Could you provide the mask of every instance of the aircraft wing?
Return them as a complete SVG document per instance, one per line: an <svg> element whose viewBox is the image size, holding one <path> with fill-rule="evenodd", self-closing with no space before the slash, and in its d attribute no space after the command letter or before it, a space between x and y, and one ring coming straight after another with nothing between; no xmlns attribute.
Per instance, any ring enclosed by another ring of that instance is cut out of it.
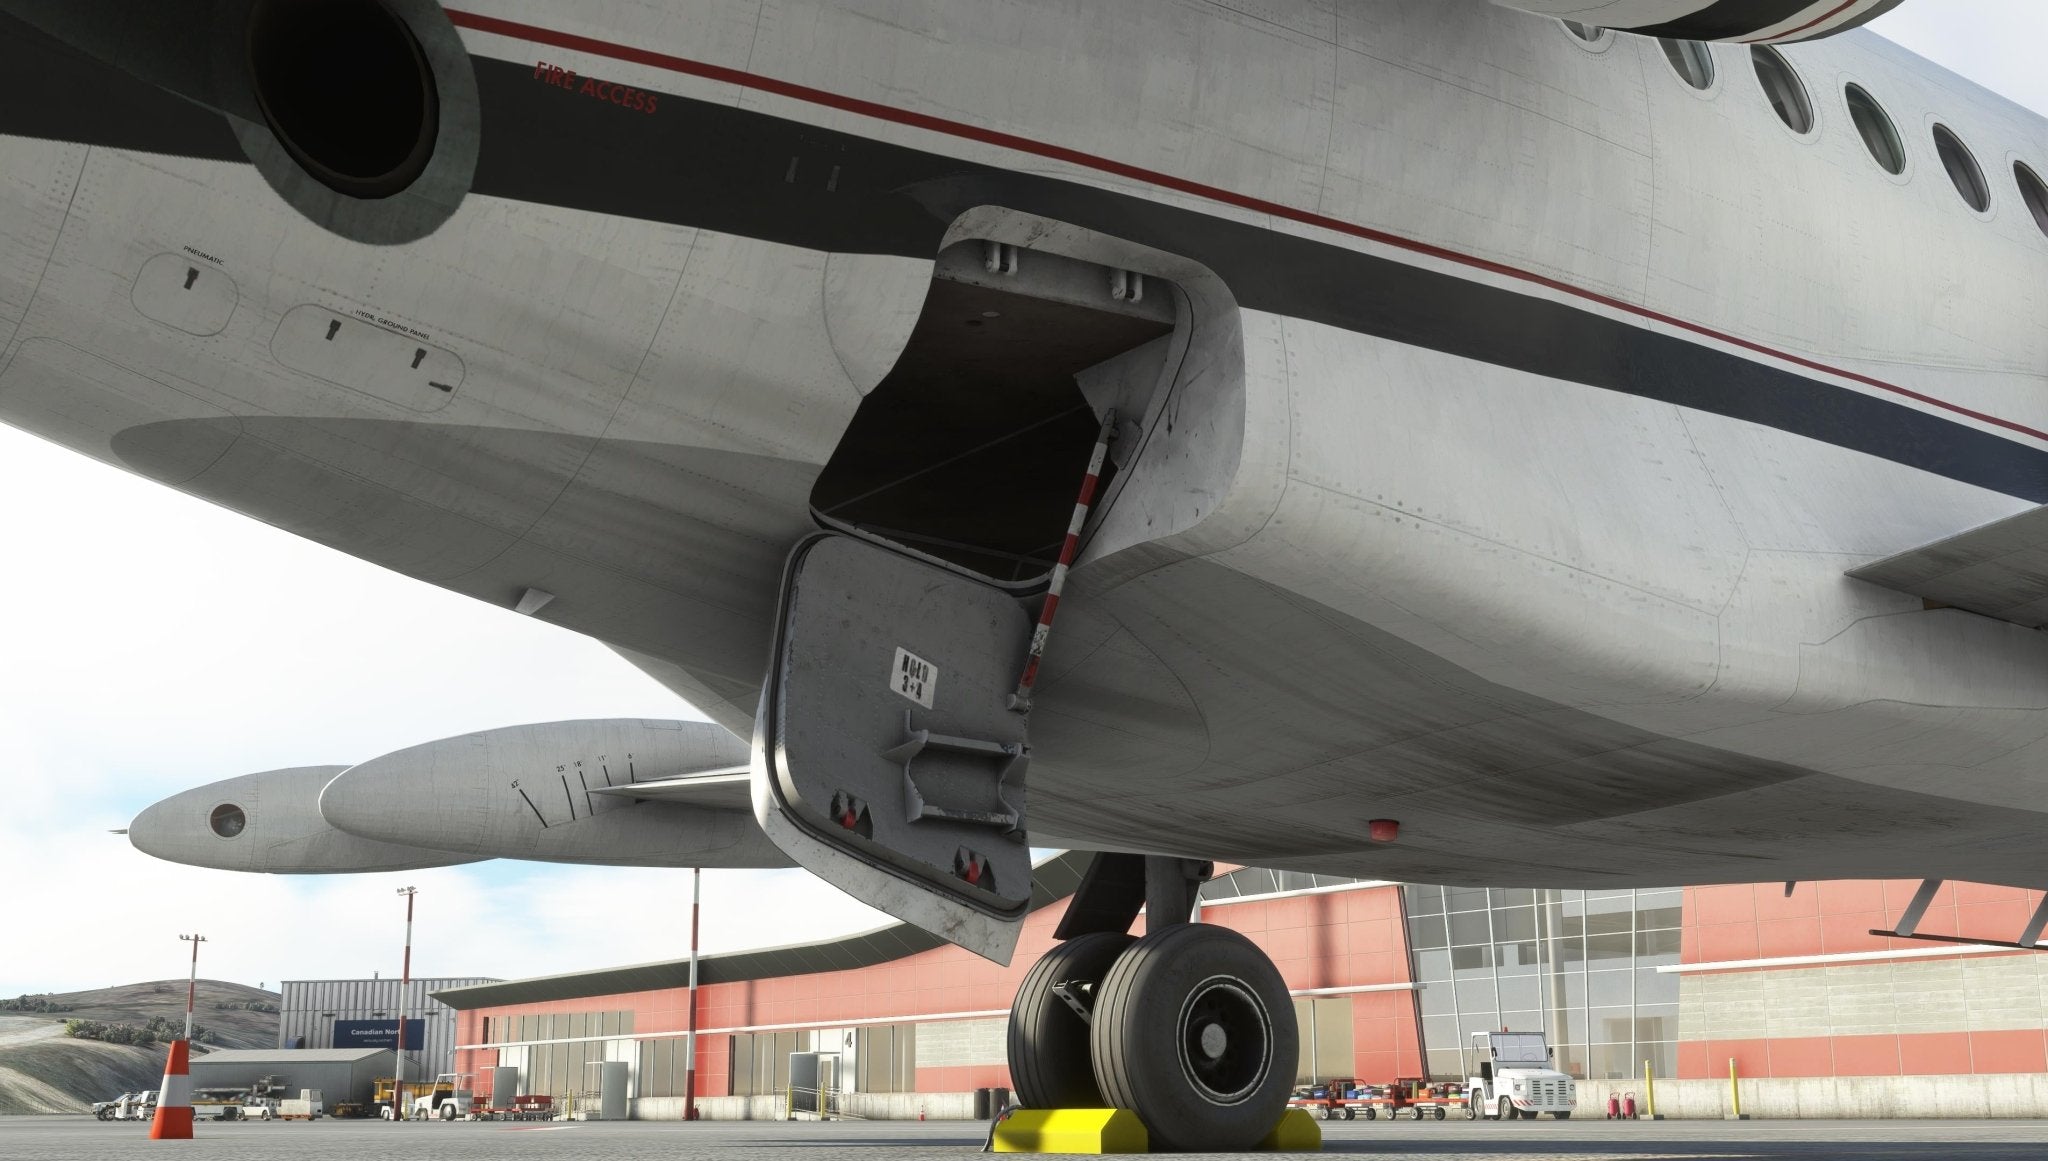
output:
<svg viewBox="0 0 2048 1161"><path fill-rule="evenodd" d="M2032 628L2048 626L2048 506L2044 506L1850 570L1850 577L1923 598L1933 604L1958 608Z"/></svg>
<svg viewBox="0 0 2048 1161"><path fill-rule="evenodd" d="M632 783L613 787L591 788L590 793L638 800L676 802L707 808L750 809L749 782L749 766L737 766L693 773L672 778Z"/></svg>

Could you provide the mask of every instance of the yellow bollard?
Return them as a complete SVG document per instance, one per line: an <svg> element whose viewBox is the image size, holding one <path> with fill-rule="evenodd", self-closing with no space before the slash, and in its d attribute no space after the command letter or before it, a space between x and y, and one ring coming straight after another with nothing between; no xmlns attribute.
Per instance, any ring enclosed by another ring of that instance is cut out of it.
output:
<svg viewBox="0 0 2048 1161"><path fill-rule="evenodd" d="M1739 1084L1736 1058L1730 1056L1729 1063L1730 1091L1732 1112L1725 1116L1725 1120L1746 1120L1750 1118L1741 1111Z"/></svg>
<svg viewBox="0 0 2048 1161"><path fill-rule="evenodd" d="M1644 1071L1646 1102L1645 1116L1653 1121L1664 1119L1657 1111L1652 1061L1644 1060Z"/></svg>

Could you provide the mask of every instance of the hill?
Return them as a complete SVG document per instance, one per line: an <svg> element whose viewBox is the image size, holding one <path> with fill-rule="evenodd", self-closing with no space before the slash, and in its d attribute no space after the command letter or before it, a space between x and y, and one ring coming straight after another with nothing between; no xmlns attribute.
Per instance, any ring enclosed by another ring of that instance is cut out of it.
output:
<svg viewBox="0 0 2048 1161"><path fill-rule="evenodd" d="M155 1088L160 1080L166 1050L162 1044L135 1046L69 1038L63 1033L66 1019L142 1027L156 1016L182 1024L186 991L185 980L168 980L29 997L35 1011L0 1011L0 1114L86 1111L92 1101L109 1099L124 1091ZM250 1010L249 1004L277 1005L279 994L225 981L200 980L196 993L195 1024L214 1033L219 1047L268 1048L276 1045L278 1018L276 1011Z"/></svg>

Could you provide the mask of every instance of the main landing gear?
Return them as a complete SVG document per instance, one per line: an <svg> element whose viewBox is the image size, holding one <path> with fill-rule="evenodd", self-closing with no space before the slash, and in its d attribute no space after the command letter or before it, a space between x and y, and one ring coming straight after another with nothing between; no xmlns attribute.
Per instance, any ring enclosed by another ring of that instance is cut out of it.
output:
<svg viewBox="0 0 2048 1161"><path fill-rule="evenodd" d="M1056 934L1062 940L1027 972L1012 1008L1008 1037L1010 1072L1020 1104L1028 1108L1125 1108L1138 1113L1155 1149L1225 1151L1253 1148L1279 1124L1291 1089L1298 1041L1291 999L1279 972L1261 950L1233 930L1188 922L1199 883L1208 877L1207 865L1176 859L1097 855ZM1149 933L1137 939L1126 933L1144 903Z"/></svg>

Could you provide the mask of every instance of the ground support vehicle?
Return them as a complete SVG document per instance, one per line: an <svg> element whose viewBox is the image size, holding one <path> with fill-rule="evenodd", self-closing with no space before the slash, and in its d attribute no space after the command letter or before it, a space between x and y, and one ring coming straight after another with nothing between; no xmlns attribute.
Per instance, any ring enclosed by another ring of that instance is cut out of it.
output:
<svg viewBox="0 0 2048 1161"><path fill-rule="evenodd" d="M474 1093L469 1083L472 1074L447 1073L438 1075L432 1084L414 1096L410 1114L413 1119L430 1119L453 1120L471 1115L474 1105Z"/></svg>
<svg viewBox="0 0 2048 1161"><path fill-rule="evenodd" d="M95 1102L91 1109L99 1120L124 1120L145 1119L152 1115L155 1101L155 1090L147 1090L137 1093L124 1093L110 1101Z"/></svg>
<svg viewBox="0 0 2048 1161"><path fill-rule="evenodd" d="M1369 1119L1384 1117L1390 1120L1406 1115L1418 1120L1445 1120L1450 1110L1464 1107L1464 1085L1456 1083L1432 1084L1421 1078L1403 1078L1391 1085L1379 1087L1375 1098L1363 1114Z"/></svg>
<svg viewBox="0 0 2048 1161"><path fill-rule="evenodd" d="M276 1097L251 1097L246 1099L239 1108L239 1115L237 1119L270 1121L278 1118L279 1101Z"/></svg>
<svg viewBox="0 0 2048 1161"><path fill-rule="evenodd" d="M538 1094L528 1094L515 1097L511 1119L518 1121L540 1121L553 1120L555 1116L554 1102L552 1095Z"/></svg>
<svg viewBox="0 0 2048 1161"><path fill-rule="evenodd" d="M1375 1090L1370 1086L1363 1086L1354 1078L1338 1078L1330 1081L1297 1088L1287 1103L1290 1108L1303 1108L1321 1120L1354 1119L1362 1111L1369 1120L1372 1116L1372 1097Z"/></svg>
<svg viewBox="0 0 2048 1161"><path fill-rule="evenodd" d="M1504 1121L1538 1116L1547 1112L1560 1121L1569 1118L1576 1105L1575 1080L1552 1066L1554 1056L1542 1033L1474 1032L1469 1050L1477 1065L1466 1082L1465 1116L1469 1119L1496 1118Z"/></svg>

